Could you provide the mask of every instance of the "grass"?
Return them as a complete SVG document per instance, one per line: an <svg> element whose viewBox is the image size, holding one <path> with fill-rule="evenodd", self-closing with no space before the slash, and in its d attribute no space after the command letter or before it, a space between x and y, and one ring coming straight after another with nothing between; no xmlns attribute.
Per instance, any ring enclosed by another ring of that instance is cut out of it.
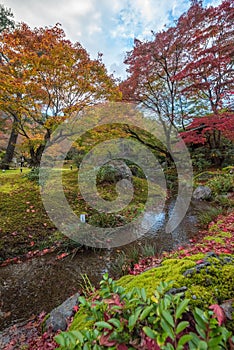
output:
<svg viewBox="0 0 234 350"><path fill-rule="evenodd" d="M0 221L0 232L1 260L18 255L33 249L37 249L49 246L55 241L61 238L55 227L50 221L44 208L41 199L38 186L34 183L26 179L23 174L21 174L17 171L11 171L0 174L0 189L1 195L0 210L1 214Z"/></svg>
<svg viewBox="0 0 234 350"><path fill-rule="evenodd" d="M103 227L111 227L121 225L129 222L136 217L144 210L144 206L147 199L148 193L148 187L147 180L134 177L133 178L134 195L131 201L127 207L122 210L112 214L99 213L95 208L91 208L84 200L81 194L80 194L77 182L77 178L78 174L76 170L71 171L63 173L63 182L65 195L71 207L76 214L79 215L82 213L86 213L88 222L93 225ZM116 199L117 195L115 184L109 183L105 183L100 185L97 185L98 195L107 201L110 201L110 209L111 207L111 201ZM157 185L154 185L159 197L163 195L163 193ZM151 198L147 200L156 200Z"/></svg>
<svg viewBox="0 0 234 350"><path fill-rule="evenodd" d="M1 195L0 208L0 246L1 252L0 261L20 255L32 250L43 249L52 245L58 242L62 242L67 248L70 240L61 235L61 234L50 220L44 208L41 197L39 187L36 181L30 181L25 175L29 170L24 168L22 173L17 169L4 172L0 172L0 191ZM77 183L77 178L78 174L77 170L70 170L67 166L62 173L62 177L64 192L70 206L77 215L83 213L87 213L87 219L90 220L94 217L94 224L98 225L98 221L103 220L102 226L108 227L109 214L105 214L104 218L96 211L87 204L80 193ZM119 218L124 218L124 223L130 221L140 213L144 208L144 204L147 197L147 182L145 179L133 178L134 192L134 196L129 206L117 214L114 225L123 224L123 222L118 222ZM100 196L107 200L111 200L116 198L115 185L106 183L103 186L98 188ZM162 193L158 189L159 196Z"/></svg>

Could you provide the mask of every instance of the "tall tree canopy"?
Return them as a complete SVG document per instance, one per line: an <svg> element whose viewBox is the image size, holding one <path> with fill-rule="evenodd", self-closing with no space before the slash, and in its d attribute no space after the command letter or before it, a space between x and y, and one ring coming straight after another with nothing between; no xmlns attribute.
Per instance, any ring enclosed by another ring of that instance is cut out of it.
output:
<svg viewBox="0 0 234 350"><path fill-rule="evenodd" d="M201 1L193 1L188 11L179 18L175 25L155 34L152 41L142 42L136 39L134 49L128 53L125 62L129 66L128 70L129 76L121 85L124 100L135 101L150 111L151 116L154 115L162 124L168 143L168 149L170 149L170 137L172 127L184 131L183 136L189 143L193 142L191 135L193 129L197 130L193 136L197 138L196 142L204 143L204 139L212 147L220 147L221 134L226 137L233 138L234 129L229 129L233 123L233 99L234 73L233 69L234 37L234 3L230 0L224 0L220 6L204 8ZM217 128L223 121L225 126ZM203 127L204 132L200 134Z"/></svg>
<svg viewBox="0 0 234 350"><path fill-rule="evenodd" d="M210 7L204 11L204 16L199 26L198 26L186 48L189 54L183 68L174 79L183 84L182 94L192 101L194 106L196 106L197 116L188 127L187 132L182 134L187 143L198 144L207 144L213 150L222 149L222 136L232 140L234 139L234 115L233 104L234 82L234 24L234 1L224 0L220 6L216 7ZM188 15L184 15L180 20L181 24L191 20Z"/></svg>
<svg viewBox="0 0 234 350"><path fill-rule="evenodd" d="M75 112L79 112L86 106L102 102L107 99L114 99L119 97L119 92L112 77L108 76L105 66L99 57L95 60L91 60L85 49L78 43L73 44L65 38L65 34L59 24L51 28L38 28L32 29L23 23L12 32L4 32L1 36L1 48L0 77L1 81L0 100L0 109L13 119L13 126L25 139L30 152L32 164L38 165L44 148L45 142L49 140L53 129L63 120L70 117Z"/></svg>

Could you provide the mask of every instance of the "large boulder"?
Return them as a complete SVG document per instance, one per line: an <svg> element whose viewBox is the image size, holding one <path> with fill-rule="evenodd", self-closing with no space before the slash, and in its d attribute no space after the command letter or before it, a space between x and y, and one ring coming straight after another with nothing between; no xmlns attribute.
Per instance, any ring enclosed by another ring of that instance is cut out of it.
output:
<svg viewBox="0 0 234 350"><path fill-rule="evenodd" d="M67 326L67 321L74 313L74 308L77 304L78 306L78 301L79 293L76 293L76 294L67 299L67 300L56 308L51 311L49 317L46 321L46 329L50 328L55 332L59 330L63 330L62 331L66 330Z"/></svg>
<svg viewBox="0 0 234 350"><path fill-rule="evenodd" d="M98 182L101 183L107 182L111 183L115 183L123 179L127 179L127 180L131 181L132 177L132 173L131 171L124 161L120 160L112 160L106 164L101 168L99 173L98 176Z"/></svg>
<svg viewBox="0 0 234 350"><path fill-rule="evenodd" d="M207 186L199 186L194 190L193 194L193 198L197 200L205 200L210 198L212 194L212 193L211 189Z"/></svg>

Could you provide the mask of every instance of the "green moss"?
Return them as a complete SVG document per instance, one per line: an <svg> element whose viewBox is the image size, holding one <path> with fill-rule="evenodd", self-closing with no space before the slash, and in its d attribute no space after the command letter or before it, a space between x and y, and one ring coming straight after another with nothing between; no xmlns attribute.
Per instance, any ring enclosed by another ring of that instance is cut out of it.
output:
<svg viewBox="0 0 234 350"><path fill-rule="evenodd" d="M124 276L115 283L125 288L126 292L131 291L134 287L145 288L147 295L151 296L161 281L174 281L172 287L178 288L184 286L188 287L185 296L191 300L191 304L203 308L207 308L212 304L216 303L220 304L225 300L233 298L234 294L234 267L232 261L228 262L223 259L228 256L226 255L220 256L220 258L209 258L208 261L212 264L186 277L182 274L189 269L193 269L196 265L196 261L204 258L204 254L197 254L190 257L186 257L182 259L167 259L163 261L161 267L153 268L139 275L134 276L130 275ZM87 320L87 314L85 314L85 310L81 308L75 316L71 329L84 329L92 326L91 322Z"/></svg>
<svg viewBox="0 0 234 350"><path fill-rule="evenodd" d="M224 239L223 239L219 237L210 236L206 236L205 238L204 236L204 240L211 241L213 241L217 243L223 244L224 243Z"/></svg>
<svg viewBox="0 0 234 350"><path fill-rule="evenodd" d="M81 307L78 312L77 312L71 325L69 328L69 330L81 330L88 329L92 328L92 326L94 322L92 321L87 320L88 316L83 307Z"/></svg>
<svg viewBox="0 0 234 350"><path fill-rule="evenodd" d="M209 291L207 291L207 288L203 286L199 285L192 285L185 293L186 298L188 298L192 300L192 304L199 307L204 306L208 307L214 303L214 301L213 297ZM205 303L204 301L205 299Z"/></svg>
<svg viewBox="0 0 234 350"><path fill-rule="evenodd" d="M184 284L185 277L183 276L183 272L192 267L195 266L195 262L191 259L192 260L186 259L169 259L164 261L161 267L153 268L141 274L134 277L132 276L125 276L118 280L116 284L123 286L128 291L129 291L136 286L140 288L145 288L147 295L151 296L161 281L168 281L173 280L175 281L173 287L178 287Z"/></svg>
<svg viewBox="0 0 234 350"><path fill-rule="evenodd" d="M186 293L186 297L191 298L194 304L201 307L207 307L212 304L219 304L226 300L233 298L234 292L234 267L232 263L224 265L222 261L213 258L209 260L212 261L212 265L202 269L199 273L195 273L189 278L186 284L188 290Z"/></svg>

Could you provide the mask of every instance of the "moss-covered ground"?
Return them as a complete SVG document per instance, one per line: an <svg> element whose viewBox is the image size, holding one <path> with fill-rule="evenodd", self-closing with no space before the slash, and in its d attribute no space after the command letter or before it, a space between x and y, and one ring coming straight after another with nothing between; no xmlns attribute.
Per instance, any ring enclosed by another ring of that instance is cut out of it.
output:
<svg viewBox="0 0 234 350"><path fill-rule="evenodd" d="M54 245L55 247L62 244L66 246L73 245L74 243L60 234L55 226L50 220L44 208L41 197L39 186L37 181L30 181L27 177L28 169L24 169L22 174L18 169L4 172L0 172L0 191L1 195L0 206L0 249L1 253L0 258L0 264L6 260L13 261L15 257L33 251L46 249ZM134 195L133 199L127 208L120 212L118 216L108 215L100 215L87 204L80 193L77 183L77 179L78 173L77 169L70 170L70 166L65 166L62 172L62 176L64 192L69 204L76 214L86 213L87 220L98 226L114 226L131 220L139 214L144 208L144 204L147 198L147 180L133 177ZM117 195L115 185L107 182L98 187L98 191L103 198L107 200L115 199ZM159 196L163 193L158 189Z"/></svg>

